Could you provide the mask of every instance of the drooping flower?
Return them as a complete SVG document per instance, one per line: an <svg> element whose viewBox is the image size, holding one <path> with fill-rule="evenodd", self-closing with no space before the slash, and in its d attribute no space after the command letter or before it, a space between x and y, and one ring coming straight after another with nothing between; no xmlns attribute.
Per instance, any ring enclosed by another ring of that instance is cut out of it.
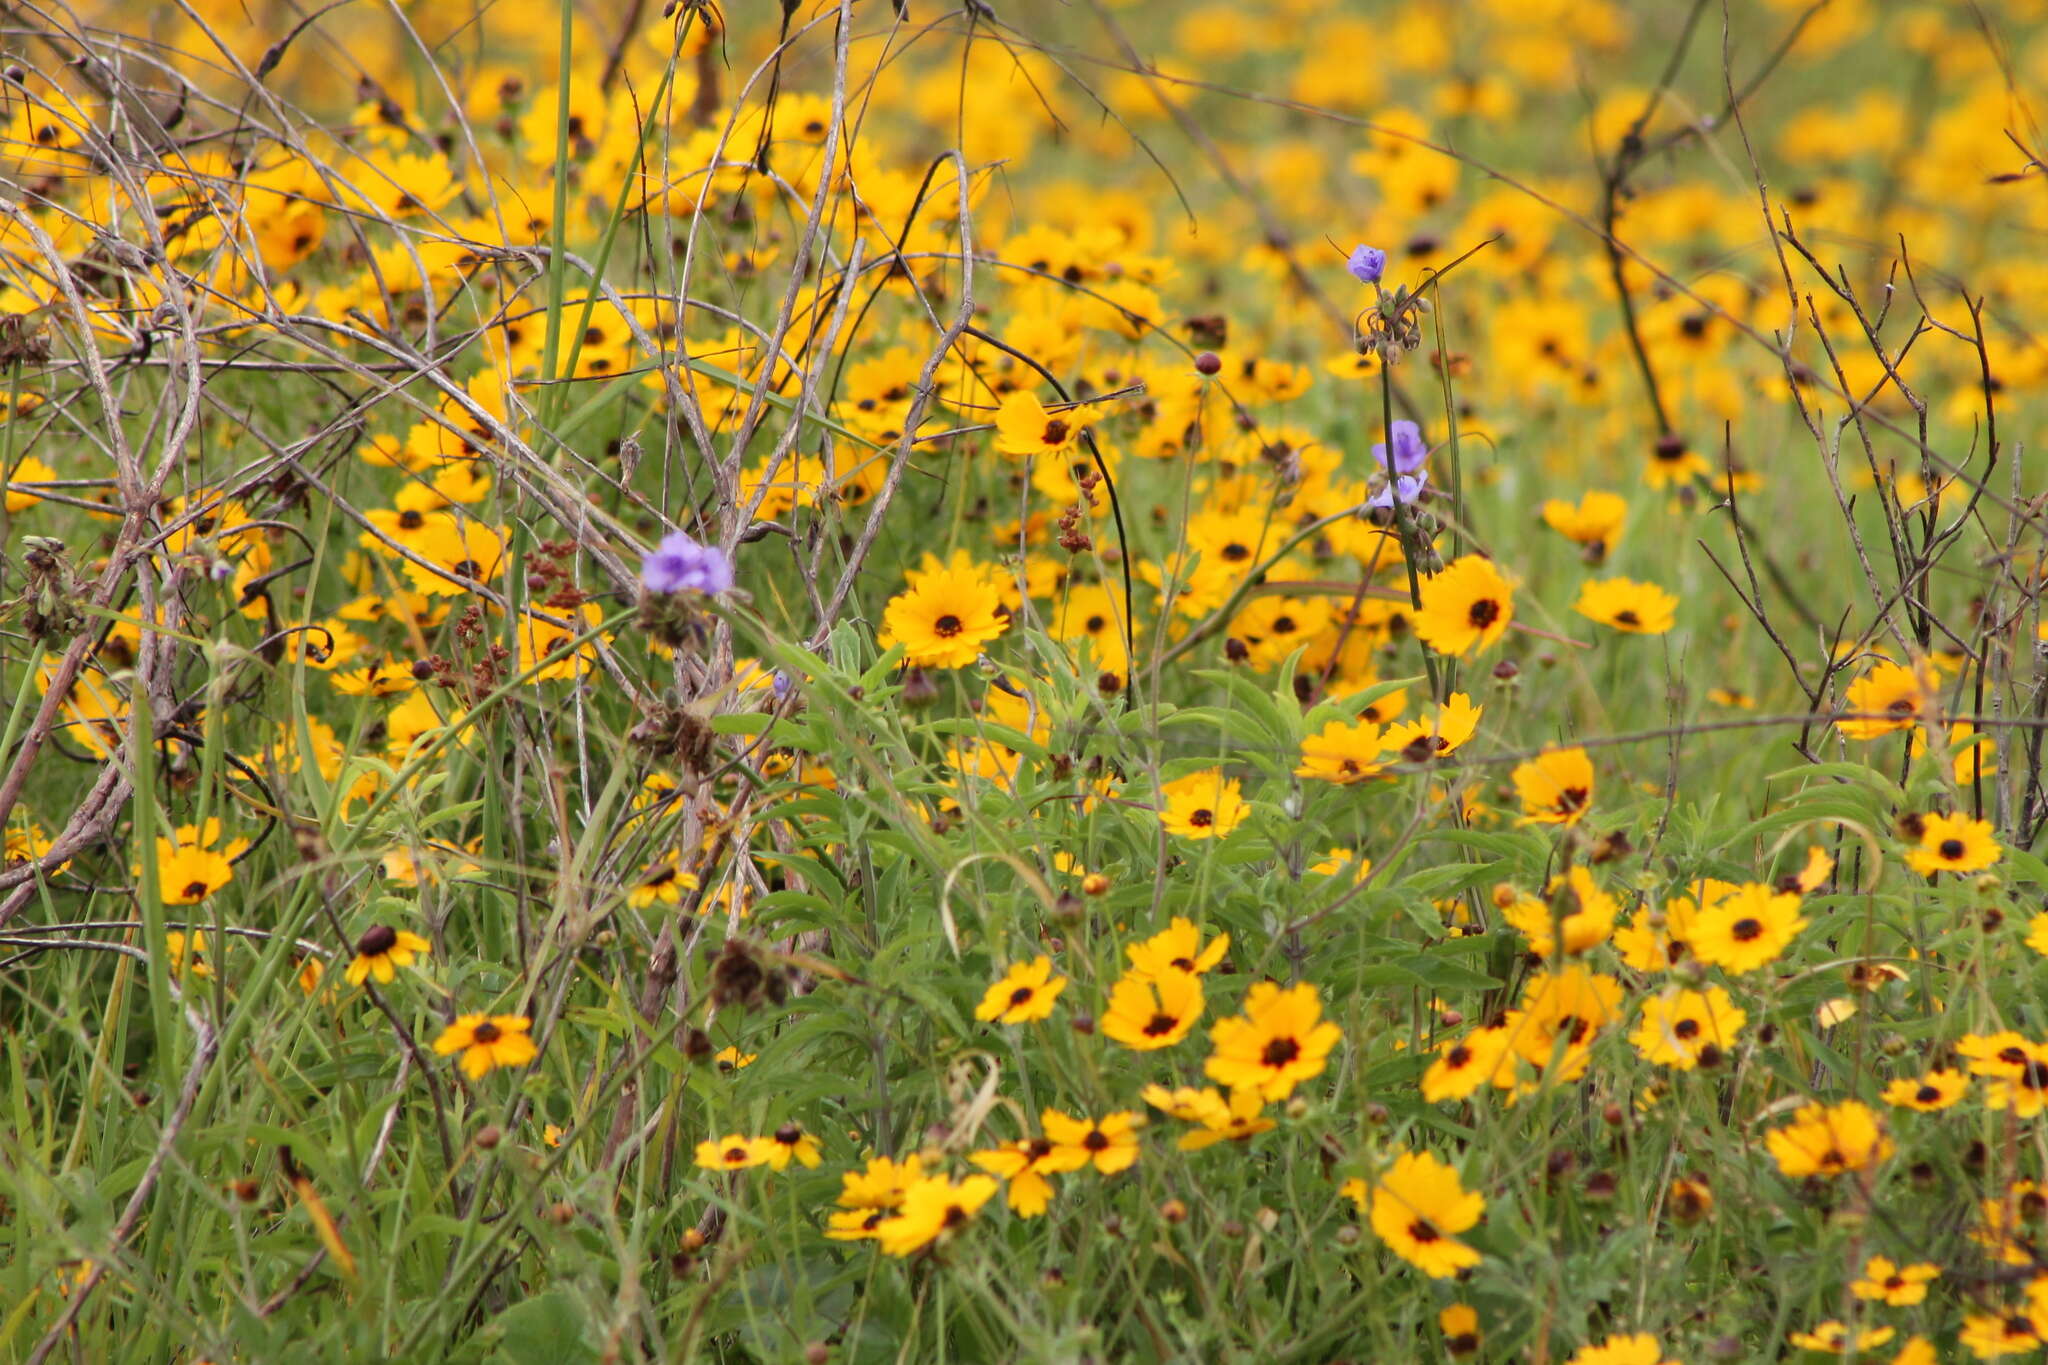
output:
<svg viewBox="0 0 2048 1365"><path fill-rule="evenodd" d="M1468 554L1454 561L1421 585L1421 608L1415 618L1415 633L1437 653L1462 657L1495 644L1513 619L1513 585L1491 560L1476 554Z"/></svg>
<svg viewBox="0 0 2048 1365"><path fill-rule="evenodd" d="M394 980L396 969L411 965L417 955L431 954L431 947L427 940L409 931L396 929L383 925L374 925L359 938L353 958L345 971L345 978L350 985L361 985L366 978L373 977L381 984Z"/></svg>
<svg viewBox="0 0 2048 1365"><path fill-rule="evenodd" d="M531 1020L525 1016L511 1015L488 1016L478 1013L461 1015L439 1035L434 1044L435 1053L445 1056L461 1052L461 1068L471 1079L479 1079L493 1069L527 1065L539 1054L530 1036Z"/></svg>
<svg viewBox="0 0 2048 1365"><path fill-rule="evenodd" d="M1205 1107L1198 1126L1183 1134L1175 1144L1182 1151L1197 1151L1227 1140L1243 1142L1277 1126L1273 1119L1264 1115L1264 1101L1257 1092L1249 1089L1231 1090L1227 1102Z"/></svg>
<svg viewBox="0 0 2048 1365"><path fill-rule="evenodd" d="M1300 1081L1319 1075L1325 1068L1327 1056L1342 1036L1337 1024L1321 1019L1322 1007L1314 986L1304 982L1287 989L1269 981L1254 984L1248 991L1240 1015L1217 1020L1209 1032L1215 1050L1205 1064L1206 1075L1225 1087L1254 1089L1268 1102L1286 1098Z"/></svg>
<svg viewBox="0 0 2048 1365"><path fill-rule="evenodd" d="M1067 978L1054 976L1050 956L1040 955L1030 961L1012 965L1003 977L989 987L975 1012L976 1018L984 1022L1015 1024L1044 1019L1050 1015L1055 1001L1067 984Z"/></svg>
<svg viewBox="0 0 2048 1365"><path fill-rule="evenodd" d="M731 590L735 580L733 565L718 548L701 544L684 532L678 531L665 536L644 561L641 574L642 586L647 592L664 595L685 592L717 595Z"/></svg>
<svg viewBox="0 0 2048 1365"><path fill-rule="evenodd" d="M1524 810L1523 824L1576 825L1591 806L1594 787L1594 771L1591 761L1583 747L1547 751L1517 766L1510 775Z"/></svg>
<svg viewBox="0 0 2048 1365"><path fill-rule="evenodd" d="M1471 1354L1477 1351L1482 1342L1477 1311L1469 1304L1451 1304L1441 1310L1438 1317L1439 1328L1444 1338L1445 1351L1455 1358Z"/></svg>
<svg viewBox="0 0 2048 1365"><path fill-rule="evenodd" d="M1608 491L1595 490L1585 493L1577 504L1561 499L1548 499L1541 508L1544 524L1584 548L1587 559L1596 564L1601 562L1619 539L1626 521L1628 509L1626 501L1619 495Z"/></svg>
<svg viewBox="0 0 2048 1365"><path fill-rule="evenodd" d="M1427 1151L1403 1153L1371 1186L1368 1196L1371 1228L1391 1250L1432 1278L1446 1278L1481 1262L1481 1253L1455 1237L1478 1223L1485 1209L1485 1199L1476 1191L1465 1191L1456 1169Z"/></svg>
<svg viewBox="0 0 2048 1365"><path fill-rule="evenodd" d="M1388 256L1384 250L1360 243L1354 246L1346 259L1347 270L1362 284L1375 284L1382 279Z"/></svg>
<svg viewBox="0 0 2048 1365"><path fill-rule="evenodd" d="M1766 1133L1766 1145L1782 1173L1790 1177L1831 1176L1871 1167L1891 1154L1894 1145L1884 1134L1874 1111L1859 1101L1844 1101L1832 1106L1813 1102L1798 1108L1791 1123Z"/></svg>

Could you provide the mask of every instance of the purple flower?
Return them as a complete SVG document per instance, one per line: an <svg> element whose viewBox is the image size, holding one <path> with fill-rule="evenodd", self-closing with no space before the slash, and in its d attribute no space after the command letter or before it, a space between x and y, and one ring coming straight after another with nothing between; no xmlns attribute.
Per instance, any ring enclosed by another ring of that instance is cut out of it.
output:
<svg viewBox="0 0 2048 1365"><path fill-rule="evenodd" d="M1417 502L1427 484L1427 470L1415 475L1399 475L1390 483L1381 482L1378 490L1367 499L1366 506L1373 508L1391 508L1397 503L1402 506L1409 506Z"/></svg>
<svg viewBox="0 0 2048 1365"><path fill-rule="evenodd" d="M1398 474L1410 474L1422 467L1429 453L1415 422L1403 419L1392 422L1391 429L1393 444L1392 472ZM1382 471L1387 471L1389 463L1386 444L1375 442L1371 449Z"/></svg>
<svg viewBox="0 0 2048 1365"><path fill-rule="evenodd" d="M714 595L728 591L734 586L734 570L728 559L718 549L700 544L685 533L675 532L664 538L643 563L642 586L653 594L672 594L685 591Z"/></svg>
<svg viewBox="0 0 2048 1365"><path fill-rule="evenodd" d="M1383 250L1360 243L1353 248L1347 260L1347 267L1350 273L1363 284L1375 284L1381 279L1386 263L1386 254Z"/></svg>

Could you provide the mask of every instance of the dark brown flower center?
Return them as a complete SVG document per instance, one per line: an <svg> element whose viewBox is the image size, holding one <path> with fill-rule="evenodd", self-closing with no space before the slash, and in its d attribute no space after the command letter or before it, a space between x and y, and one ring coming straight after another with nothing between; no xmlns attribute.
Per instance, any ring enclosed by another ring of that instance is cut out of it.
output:
<svg viewBox="0 0 2048 1365"><path fill-rule="evenodd" d="M1292 1064L1300 1055L1300 1044L1296 1039L1289 1037L1271 1039L1262 1051L1261 1060L1266 1067L1279 1068Z"/></svg>
<svg viewBox="0 0 2048 1365"><path fill-rule="evenodd" d="M1732 936L1739 942L1750 942L1761 936L1764 927L1758 919L1747 917L1735 922L1731 930Z"/></svg>
<svg viewBox="0 0 2048 1365"><path fill-rule="evenodd" d="M1205 808L1201 808L1190 813L1188 820L1190 825L1197 828L1206 828L1212 825L1214 817L1212 810Z"/></svg>
<svg viewBox="0 0 2048 1365"><path fill-rule="evenodd" d="M389 926L375 924L360 937L357 946L358 956L369 957L378 957L388 952L397 944L397 932Z"/></svg>
<svg viewBox="0 0 2048 1365"><path fill-rule="evenodd" d="M182 893L183 897L189 900L197 900L205 898L210 892L208 884L202 880L194 880L184 887Z"/></svg>
<svg viewBox="0 0 2048 1365"><path fill-rule="evenodd" d="M1934 1104L1942 1097L1939 1089L1932 1085L1922 1084L1915 1093L1915 1101L1922 1104Z"/></svg>
<svg viewBox="0 0 2048 1365"><path fill-rule="evenodd" d="M1082 1140L1081 1145L1091 1152L1099 1152L1107 1148L1112 1144L1110 1138L1098 1129L1090 1131Z"/></svg>
<svg viewBox="0 0 2048 1365"><path fill-rule="evenodd" d="M1637 613L1631 609L1624 609L1615 613L1614 620L1618 625L1633 626L1640 626L1641 620Z"/></svg>
<svg viewBox="0 0 2048 1365"><path fill-rule="evenodd" d="M947 613L938 617L933 626L934 632L942 638L951 638L959 634L963 628L963 624L959 616L951 613Z"/></svg>
<svg viewBox="0 0 2048 1365"><path fill-rule="evenodd" d="M1044 444L1057 446L1064 443L1070 432L1069 424L1062 419L1054 418L1047 421L1042 434L1042 440Z"/></svg>
<svg viewBox="0 0 2048 1365"><path fill-rule="evenodd" d="M1469 623L1476 628L1485 629L1499 619L1501 612L1500 604L1491 599L1481 599L1471 604L1468 614Z"/></svg>
<svg viewBox="0 0 2048 1365"><path fill-rule="evenodd" d="M495 1023L487 1020L476 1025L472 1034L473 1041L478 1044L493 1044L502 1037L502 1031Z"/></svg>
<svg viewBox="0 0 2048 1365"><path fill-rule="evenodd" d="M1428 1244L1440 1239L1441 1234L1426 1220L1417 1219L1408 1227L1408 1233L1413 1240L1421 1244Z"/></svg>
<svg viewBox="0 0 2048 1365"><path fill-rule="evenodd" d="M1701 1027L1696 1019L1680 1019L1674 1026L1673 1031L1674 1035L1682 1040L1688 1040L1698 1035Z"/></svg>
<svg viewBox="0 0 2048 1365"><path fill-rule="evenodd" d="M1962 839L1950 838L1940 843L1938 851L1944 859L1952 861L1960 860L1964 855L1966 850Z"/></svg>
<svg viewBox="0 0 2048 1365"><path fill-rule="evenodd" d="M1030 1001L1035 994L1035 988L1024 986L1019 986L1012 991L1009 999L1010 1007L1014 1009Z"/></svg>
<svg viewBox="0 0 2048 1365"><path fill-rule="evenodd" d="M1174 1016L1160 1012L1153 1014L1143 1027L1142 1032L1149 1037L1159 1037L1169 1034L1177 1027L1178 1021Z"/></svg>

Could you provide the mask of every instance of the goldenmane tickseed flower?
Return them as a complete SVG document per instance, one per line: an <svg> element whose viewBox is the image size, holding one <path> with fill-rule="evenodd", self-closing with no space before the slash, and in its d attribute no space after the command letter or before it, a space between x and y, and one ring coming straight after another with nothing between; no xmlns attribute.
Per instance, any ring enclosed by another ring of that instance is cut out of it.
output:
<svg viewBox="0 0 2048 1365"><path fill-rule="evenodd" d="M735 1133L719 1138L700 1141L695 1152L695 1164L700 1168L721 1171L740 1170L770 1163L773 1144L769 1139Z"/></svg>
<svg viewBox="0 0 2048 1365"><path fill-rule="evenodd" d="M794 1123L785 1123L761 1140L767 1144L766 1164L776 1171L785 1170L792 1160L808 1169L814 1169L820 1165L822 1158L821 1147L817 1138Z"/></svg>
<svg viewBox="0 0 2048 1365"><path fill-rule="evenodd" d="M2000 861L2002 851L1989 821L1953 813L1926 815L1919 820L1920 835L1918 845L1907 852L1906 861L1915 872L1928 876L1942 871L1961 873L1979 871Z"/></svg>
<svg viewBox="0 0 2048 1365"><path fill-rule="evenodd" d="M1664 634L1673 629L1678 599L1654 584L1616 577L1604 580L1590 580L1583 584L1573 610L1582 616L1623 633L1638 634Z"/></svg>
<svg viewBox="0 0 2048 1365"><path fill-rule="evenodd" d="M1874 1111L1859 1101L1846 1101L1833 1105L1811 1103L1800 1107L1789 1124L1766 1133L1766 1145L1782 1173L1790 1177L1831 1176L1868 1168L1892 1155L1893 1143L1885 1136Z"/></svg>
<svg viewBox="0 0 2048 1365"><path fill-rule="evenodd" d="M1843 1354L1850 1349L1851 1334L1846 1324L1836 1320L1827 1320L1806 1331L1795 1331L1788 1335L1789 1343L1802 1349L1831 1354ZM1860 1352L1884 1345L1896 1335L1896 1329L1889 1326L1862 1329L1854 1334L1854 1349Z"/></svg>
<svg viewBox="0 0 2048 1365"><path fill-rule="evenodd" d="M1601 1031L1621 1018L1623 994L1619 981L1575 961L1557 970L1534 973L1524 988L1520 1009L1507 1015L1507 1039L1523 1061L1540 1070L1548 1068L1553 1079L1563 1083L1577 1080L1589 1064L1591 1046Z"/></svg>
<svg viewBox="0 0 2048 1365"><path fill-rule="evenodd" d="M1451 754L1473 737L1485 707L1473 704L1467 693L1452 693L1430 717L1389 725L1381 738L1383 751L1402 763L1422 763Z"/></svg>
<svg viewBox="0 0 2048 1365"><path fill-rule="evenodd" d="M1504 1069L1511 1083L1517 1061L1510 1051L1507 1029L1504 1020L1496 1026L1471 1029L1461 1038L1446 1041L1437 1048L1438 1056L1424 1072L1420 1085L1424 1099L1432 1103L1466 1098L1491 1080L1497 1084Z"/></svg>
<svg viewBox="0 0 2048 1365"><path fill-rule="evenodd" d="M664 537L644 560L641 572L642 587L646 592L663 595L690 592L712 596L731 591L735 581L734 566L718 548L701 544L685 532L675 531Z"/></svg>
<svg viewBox="0 0 2048 1365"><path fill-rule="evenodd" d="M1776 885L1779 891L1795 891L1801 894L1810 894L1824 886L1833 872L1836 861L1818 844L1809 847L1806 861L1799 871L1782 877Z"/></svg>
<svg viewBox="0 0 2048 1365"><path fill-rule="evenodd" d="M1890 1082L1880 1096L1888 1104L1921 1112L1933 1112L1950 1107L1959 1101L1968 1091L1969 1078L1960 1071L1938 1066L1917 1077L1900 1077Z"/></svg>
<svg viewBox="0 0 2048 1365"><path fill-rule="evenodd" d="M884 612L883 648L903 644L907 662L922 667L954 669L973 665L985 646L1009 630L1010 618L1001 611L1001 594L983 572L943 567L917 577L904 592L891 599Z"/></svg>
<svg viewBox="0 0 2048 1365"><path fill-rule="evenodd" d="M860 1240L873 1238L880 1224L900 1207L909 1188L923 1178L921 1158L913 1154L899 1162L888 1157L871 1158L862 1170L842 1172L842 1190L836 1201L840 1209L828 1216L826 1235L833 1240Z"/></svg>
<svg viewBox="0 0 2048 1365"><path fill-rule="evenodd" d="M1204 974L1220 962L1230 946L1229 933L1219 933L1205 945L1201 942L1202 931L1186 917L1174 916L1165 929L1140 942L1127 945L1125 952L1132 965L1126 974L1130 978L1149 978L1174 973Z"/></svg>
<svg viewBox="0 0 2048 1365"><path fill-rule="evenodd" d="M1049 413L1037 396L1028 389L1018 389L1004 396L997 410L995 450L1006 455L1027 458L1058 454L1075 444L1084 430L1099 421L1099 414L1092 406L1080 405Z"/></svg>
<svg viewBox="0 0 2048 1365"><path fill-rule="evenodd" d="M1800 913L1800 900L1796 894L1778 892L1760 883L1743 884L1731 894L1695 915L1688 943L1698 960L1736 974L1748 973L1775 961L1808 922Z"/></svg>
<svg viewBox="0 0 2048 1365"><path fill-rule="evenodd" d="M1477 1352L1483 1340L1476 1310L1468 1304L1452 1304L1441 1310L1438 1317L1438 1325L1443 1336L1445 1351L1455 1358Z"/></svg>
<svg viewBox="0 0 2048 1365"><path fill-rule="evenodd" d="M1666 1359L1654 1336L1646 1333L1610 1335L1600 1343L1584 1346L1567 1359L1564 1365L1679 1365L1676 1361Z"/></svg>
<svg viewBox="0 0 2048 1365"><path fill-rule="evenodd" d="M189 935L182 931L170 930L165 933L167 965L172 978L181 978L189 972L194 977L205 978L212 976L212 969L204 955L207 948L207 937L204 931L195 930Z"/></svg>
<svg viewBox="0 0 2048 1365"><path fill-rule="evenodd" d="M1928 1283L1941 1276L1940 1266L1924 1262L1901 1266L1882 1256L1873 1256L1865 1264L1860 1277L1849 1285L1851 1292L1859 1298L1882 1302L1891 1306L1910 1306L1925 1301Z"/></svg>
<svg viewBox="0 0 2048 1365"><path fill-rule="evenodd" d="M1965 1314L1959 1340L1977 1359L1994 1359L2009 1355L2030 1354L2040 1349L2044 1341L2044 1325L2029 1312L2020 1308L1988 1314Z"/></svg>
<svg viewBox="0 0 2048 1365"><path fill-rule="evenodd" d="M1054 1188L1048 1176L1077 1170L1087 1162L1087 1154L1072 1148L1062 1148L1048 1137L1019 1139L971 1154L969 1159L973 1164L1005 1181L1007 1206L1017 1215L1027 1218L1042 1215L1049 1204Z"/></svg>
<svg viewBox="0 0 2048 1365"><path fill-rule="evenodd" d="M1456 1169L1425 1150L1402 1153L1367 1189L1358 1181L1347 1182L1343 1191L1368 1212L1373 1231L1395 1253L1432 1278L1446 1278L1481 1262L1480 1253L1454 1236L1475 1226L1483 1215L1486 1201L1477 1191L1465 1191Z"/></svg>
<svg viewBox="0 0 2048 1365"><path fill-rule="evenodd" d="M894 1214L875 1228L874 1235L887 1255L905 1257L966 1225L999 1188L996 1180L986 1175L976 1175L954 1182L942 1177L922 1177L910 1184Z"/></svg>
<svg viewBox="0 0 2048 1365"><path fill-rule="evenodd" d="M1304 982L1287 989L1269 981L1254 984L1246 994L1241 1015L1220 1019L1209 1029L1214 1051L1205 1064L1205 1073L1223 1087L1254 1089L1268 1102L1286 1098L1300 1082L1322 1073L1328 1055L1342 1037L1337 1024L1321 1019L1322 1007L1314 986Z"/></svg>
<svg viewBox="0 0 2048 1365"><path fill-rule="evenodd" d="M1598 887L1589 871L1582 865L1573 865L1563 877L1553 879L1547 900L1518 892L1504 884L1502 888L1510 898L1502 917L1529 940L1530 952L1547 959L1556 949L1558 932L1562 935L1565 953L1579 955L1607 940L1620 909L1613 898Z"/></svg>
<svg viewBox="0 0 2048 1365"><path fill-rule="evenodd" d="M1055 1145L1053 1159L1057 1162L1072 1162L1071 1170L1091 1164L1102 1175L1113 1175L1128 1169L1139 1157L1138 1131L1144 1120L1141 1114L1131 1111L1112 1112L1099 1119L1075 1118L1048 1106L1040 1115L1045 1137Z"/></svg>
<svg viewBox="0 0 2048 1365"><path fill-rule="evenodd" d="M1202 1014L1205 1002L1200 978L1190 972L1171 970L1158 975L1125 974L1112 988L1108 1008L1099 1021L1100 1030L1112 1040L1135 1050L1148 1051L1173 1046L1186 1037Z"/></svg>
<svg viewBox="0 0 2048 1365"><path fill-rule="evenodd" d="M1583 747L1551 750L1518 765L1510 775L1524 810L1523 824L1539 823L1569 826L1577 824L1591 806L1594 788L1594 772L1591 761Z"/></svg>
<svg viewBox="0 0 2048 1365"><path fill-rule="evenodd" d="M1300 765L1294 770L1297 776L1346 784L1360 781L1378 774L1385 765L1379 759L1383 746L1381 726L1365 721L1351 722L1331 721L1314 734L1303 738Z"/></svg>
<svg viewBox="0 0 2048 1365"><path fill-rule="evenodd" d="M1587 559L1596 564L1601 562L1619 540L1626 521L1628 509L1625 499L1613 492L1594 490L1586 492L1576 505L1567 500L1550 498L1541 507L1542 518L1547 526L1584 548Z"/></svg>
<svg viewBox="0 0 2048 1365"><path fill-rule="evenodd" d="M1687 989L1645 998L1637 1028L1630 1035L1630 1042L1647 1061L1681 1070L1713 1065L1730 1053L1747 1018L1746 1012L1733 1004L1725 989L1714 985L1703 992Z"/></svg>
<svg viewBox="0 0 2048 1365"><path fill-rule="evenodd" d="M383 925L374 925L358 939L355 952L345 972L345 980L351 985L361 985L366 978L373 977L381 984L393 981L397 968L411 965L417 956L431 954L431 947L427 940L409 931L396 929Z"/></svg>
<svg viewBox="0 0 2048 1365"><path fill-rule="evenodd" d="M525 1016L511 1015L488 1016L477 1013L461 1015L438 1036L434 1044L435 1053L445 1056L461 1052L461 1069L472 1079L479 1079L493 1069L527 1065L539 1054L530 1036L531 1020Z"/></svg>
<svg viewBox="0 0 2048 1365"><path fill-rule="evenodd" d="M2048 1044L2022 1040L2002 1047L1994 1064L1984 1059L1973 1065L1972 1070L1989 1078L1985 1094L1985 1106L1994 1111L2010 1109L2017 1118L2032 1118L2048 1106Z"/></svg>
<svg viewBox="0 0 2048 1365"><path fill-rule="evenodd" d="M1844 710L1851 714L1835 722L1838 730L1846 739L1869 740L1912 727L1923 719L1931 718L1936 705L1938 683L1931 666L1923 662L1912 667L1888 661L1879 663L1845 689Z"/></svg>
<svg viewBox="0 0 2048 1365"><path fill-rule="evenodd" d="M1460 657L1491 647L1506 630L1513 617L1513 585L1490 559L1471 553L1456 560L1421 585L1421 607L1414 620L1415 634L1438 653Z"/></svg>
<svg viewBox="0 0 2048 1365"><path fill-rule="evenodd" d="M164 905L199 904L229 884L233 878L233 861L251 846L247 838L236 838L221 845L222 824L218 818L208 818L203 827L185 824L174 829L172 838L156 837L157 873L161 899ZM139 860L130 869L138 879L143 873Z"/></svg>
<svg viewBox="0 0 2048 1365"><path fill-rule="evenodd" d="M1029 961L1013 964L1001 978L988 987L974 1017L981 1021L1014 1024L1042 1020L1050 1015L1055 1001L1067 984L1067 978L1054 975L1050 957L1042 954Z"/></svg>
<svg viewBox="0 0 2048 1365"><path fill-rule="evenodd" d="M1159 793L1166 803L1157 813L1168 834L1190 839L1220 838L1227 835L1250 814L1250 806L1242 797L1238 779L1224 777L1221 770L1213 768L1192 773L1162 784Z"/></svg>
<svg viewBox="0 0 2048 1365"><path fill-rule="evenodd" d="M1179 1150L1193 1152L1224 1141L1244 1142L1277 1126L1276 1121L1263 1113L1264 1101L1257 1092L1249 1089L1234 1089L1225 1102L1205 1105L1196 1127L1181 1135L1174 1144ZM1213 1096L1215 1091L1204 1092Z"/></svg>

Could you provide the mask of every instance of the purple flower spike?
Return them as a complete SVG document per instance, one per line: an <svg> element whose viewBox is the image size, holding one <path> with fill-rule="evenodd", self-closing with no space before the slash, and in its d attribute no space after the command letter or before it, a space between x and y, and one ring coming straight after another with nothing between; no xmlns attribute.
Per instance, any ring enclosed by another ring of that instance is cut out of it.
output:
<svg viewBox="0 0 2048 1365"><path fill-rule="evenodd" d="M1381 279L1386 263L1386 254L1383 250L1360 243L1353 248L1347 260L1347 267L1350 273L1363 284L1375 284Z"/></svg>
<svg viewBox="0 0 2048 1365"><path fill-rule="evenodd" d="M1423 466L1428 454L1428 447L1422 440L1418 426L1415 422L1403 419L1394 421L1391 425L1394 451L1392 461L1392 472L1398 474L1411 474ZM1375 442L1372 447L1373 455L1383 471L1387 470L1389 463L1386 444Z"/></svg>
<svg viewBox="0 0 2048 1365"><path fill-rule="evenodd" d="M718 549L700 544L685 533L677 532L665 537L643 563L642 586L652 594L671 594L688 591L716 596L734 587L734 570L727 558Z"/></svg>

